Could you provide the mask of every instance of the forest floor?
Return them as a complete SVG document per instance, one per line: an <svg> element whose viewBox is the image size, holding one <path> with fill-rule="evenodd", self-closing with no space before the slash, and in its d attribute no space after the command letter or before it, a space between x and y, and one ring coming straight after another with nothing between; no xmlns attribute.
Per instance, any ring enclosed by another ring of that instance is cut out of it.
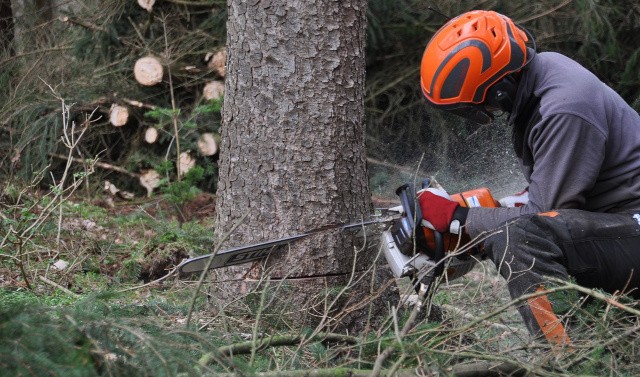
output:
<svg viewBox="0 0 640 377"><path fill-rule="evenodd" d="M399 338L396 327L407 317L398 318L390 313L385 329L377 329L373 338L367 336L359 340L357 345L300 344L260 353L261 347L253 343L248 356L238 356L229 361L212 361L223 347L249 340L290 334L294 327L269 324L267 312L255 295L242 301L247 313L231 317L210 304L205 287L195 296L197 282L173 277L161 280L185 258L210 252L215 239L213 232L215 198L206 192L178 206L160 196L127 201L105 195L89 201L78 192L43 219L48 207L44 192L23 192L18 201L6 200L2 206L3 242L0 264L0 338L14 339L15 344L0 345L0 364L19 375L34 374L53 368L51 375L65 375L77 360L90 359L94 367L79 375L200 375L204 372L272 371L336 367L369 370L387 347ZM386 367L397 362L400 369L420 366L440 373L474 359L494 365L507 363L530 373L544 375L566 374L578 365L578 371L594 374L605 363L620 362L600 348L582 348L571 357L558 355L547 346L532 342L511 302L504 283L490 263L482 262L463 278L441 284L432 302L444 313L441 323L422 322L394 347ZM45 331L61 333L46 343L31 344ZM636 330L636 326L621 328L606 327L607 336ZM52 348L76 355L72 362L50 353ZM407 281L397 281L400 291L408 297L413 293ZM93 346L79 356L81 339L88 339ZM76 334L71 343L67 340L69 333ZM34 232L22 232L35 224ZM133 353L131 346L144 348Z"/></svg>

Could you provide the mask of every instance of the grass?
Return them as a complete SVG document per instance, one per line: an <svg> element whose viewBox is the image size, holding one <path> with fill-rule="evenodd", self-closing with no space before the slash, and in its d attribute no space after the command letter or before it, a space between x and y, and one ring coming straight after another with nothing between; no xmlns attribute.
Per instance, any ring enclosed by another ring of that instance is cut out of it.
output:
<svg viewBox="0 0 640 377"><path fill-rule="evenodd" d="M293 287L263 277L260 284L248 285L246 291L225 304L212 299L207 293L225 283L206 280L194 307L193 320L186 326L195 281L173 278L146 286L143 270L155 264L161 276L178 263L181 253L206 251L215 239L208 219L181 222L155 198L143 203L120 203L115 207L101 207L72 197L62 204L61 233L57 216L50 216L26 242L22 261L26 274L20 274L12 243L6 243L0 263L0 360L3 375L39 375L114 376L161 375L176 376L269 373L292 376L295 371L318 369L325 375L368 375L378 366L382 375L395 370L400 376L416 368L440 374L468 373L467 369L506 368L505 371L545 376L568 375L634 375L640 372L637 362L639 325L634 315L637 303L595 292L582 292L568 284L565 289L592 297L590 306L569 306L567 311L580 320L580 336L574 340L575 351L559 353L529 338L503 282L488 262L479 263L465 278L442 284L431 302L443 312L442 320L419 319L404 332L400 331L410 319L410 308L388 313L379 326L345 338L313 328L300 327L296 319L305 308L292 306ZM2 209L4 218L12 219L39 200L37 192L22 191L22 200ZM330 302L340 290L318 289L317 302ZM397 282L401 294L413 294L407 280ZM61 271L52 266L59 259L70 263ZM39 217L26 217L33 222Z"/></svg>
<svg viewBox="0 0 640 377"><path fill-rule="evenodd" d="M328 289L320 286L311 302L301 303L294 301L296 286L287 281L272 281L266 273L255 281L245 279L241 285L206 279L192 305L196 281L174 277L158 281L186 257L209 252L215 242L210 215L185 221L184 213L177 213L173 204L161 196L143 201L94 205L73 192L83 181L75 181L71 189L56 188L43 192L35 185L7 186L2 195L9 198L1 208L2 220L0 277L0 369L5 375L144 376L250 375L256 373L285 376L312 370L325 376L411 374L415 369L447 375L489 372L497 368L506 374L555 375L590 374L605 371L609 374L632 375L640 372L636 363L640 326L635 322L636 304L564 283L558 288L590 296L598 305L594 307L568 306L568 311L581 319L581 336L574 340L574 352L559 352L542 343L532 343L522 326L515 308L522 302L509 300L504 283L488 263L479 263L475 270L459 280L443 283L428 306L442 312L442 316L426 315L415 307L387 308L387 314L374 325L356 334L336 334L301 318L323 317L330 323L344 312L329 312L327 304L340 302L338 295L348 297L351 286ZM233 297L223 302L209 292L225 289ZM405 280L396 283L402 295L414 293ZM345 308L371 305L365 297Z"/></svg>

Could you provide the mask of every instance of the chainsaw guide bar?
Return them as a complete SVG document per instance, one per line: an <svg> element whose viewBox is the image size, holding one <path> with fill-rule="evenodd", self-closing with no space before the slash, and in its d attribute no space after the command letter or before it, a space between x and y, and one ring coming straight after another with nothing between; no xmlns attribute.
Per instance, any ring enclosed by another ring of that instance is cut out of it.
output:
<svg viewBox="0 0 640 377"><path fill-rule="evenodd" d="M400 217L400 214L396 215L381 217L370 220L352 223L342 224L332 224L317 228L304 233L249 245L245 245L221 251L184 260L177 268L180 274L187 274L201 272L207 269L213 269L231 266L250 262L267 257L276 250L279 250L278 246L286 245L303 238L326 231L336 229L344 230L362 228L369 225L391 223Z"/></svg>

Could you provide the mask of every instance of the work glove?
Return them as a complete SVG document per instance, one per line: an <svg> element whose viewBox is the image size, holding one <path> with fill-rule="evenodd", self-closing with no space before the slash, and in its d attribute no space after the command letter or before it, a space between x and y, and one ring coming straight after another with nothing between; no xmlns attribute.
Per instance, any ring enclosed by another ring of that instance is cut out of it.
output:
<svg viewBox="0 0 640 377"><path fill-rule="evenodd" d="M500 207L520 207L525 205L529 202L528 187L522 191L516 194L499 199Z"/></svg>
<svg viewBox="0 0 640 377"><path fill-rule="evenodd" d="M468 208L461 207L457 202L451 200L448 194L444 191L432 188L429 188L418 191L417 195L421 210L423 221L423 225L442 233L448 232L456 234L460 234L460 229L465 223L468 211Z"/></svg>

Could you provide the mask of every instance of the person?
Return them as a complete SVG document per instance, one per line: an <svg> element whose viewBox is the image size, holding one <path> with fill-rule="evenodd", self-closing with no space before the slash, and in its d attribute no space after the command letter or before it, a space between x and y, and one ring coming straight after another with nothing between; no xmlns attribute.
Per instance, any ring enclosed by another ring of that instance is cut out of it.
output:
<svg viewBox="0 0 640 377"><path fill-rule="evenodd" d="M421 88L428 102L435 107L463 116L480 124L490 124L496 112L508 113L508 123L512 128L513 146L528 186L526 192L528 199L524 205L505 208L465 208L429 190L418 193L418 200L425 223L442 232L461 226L461 230L474 237L491 230L502 229L484 240L484 249L505 279L512 298L529 297L518 309L531 334L542 337L554 345L571 344L570 332L554 310L555 303L546 289L553 284L547 277L575 280L581 286L640 297L640 116L619 95L576 61L555 52L536 52L533 37L509 18L493 11L476 10L468 12L450 20L433 35L424 52L420 73Z"/></svg>

